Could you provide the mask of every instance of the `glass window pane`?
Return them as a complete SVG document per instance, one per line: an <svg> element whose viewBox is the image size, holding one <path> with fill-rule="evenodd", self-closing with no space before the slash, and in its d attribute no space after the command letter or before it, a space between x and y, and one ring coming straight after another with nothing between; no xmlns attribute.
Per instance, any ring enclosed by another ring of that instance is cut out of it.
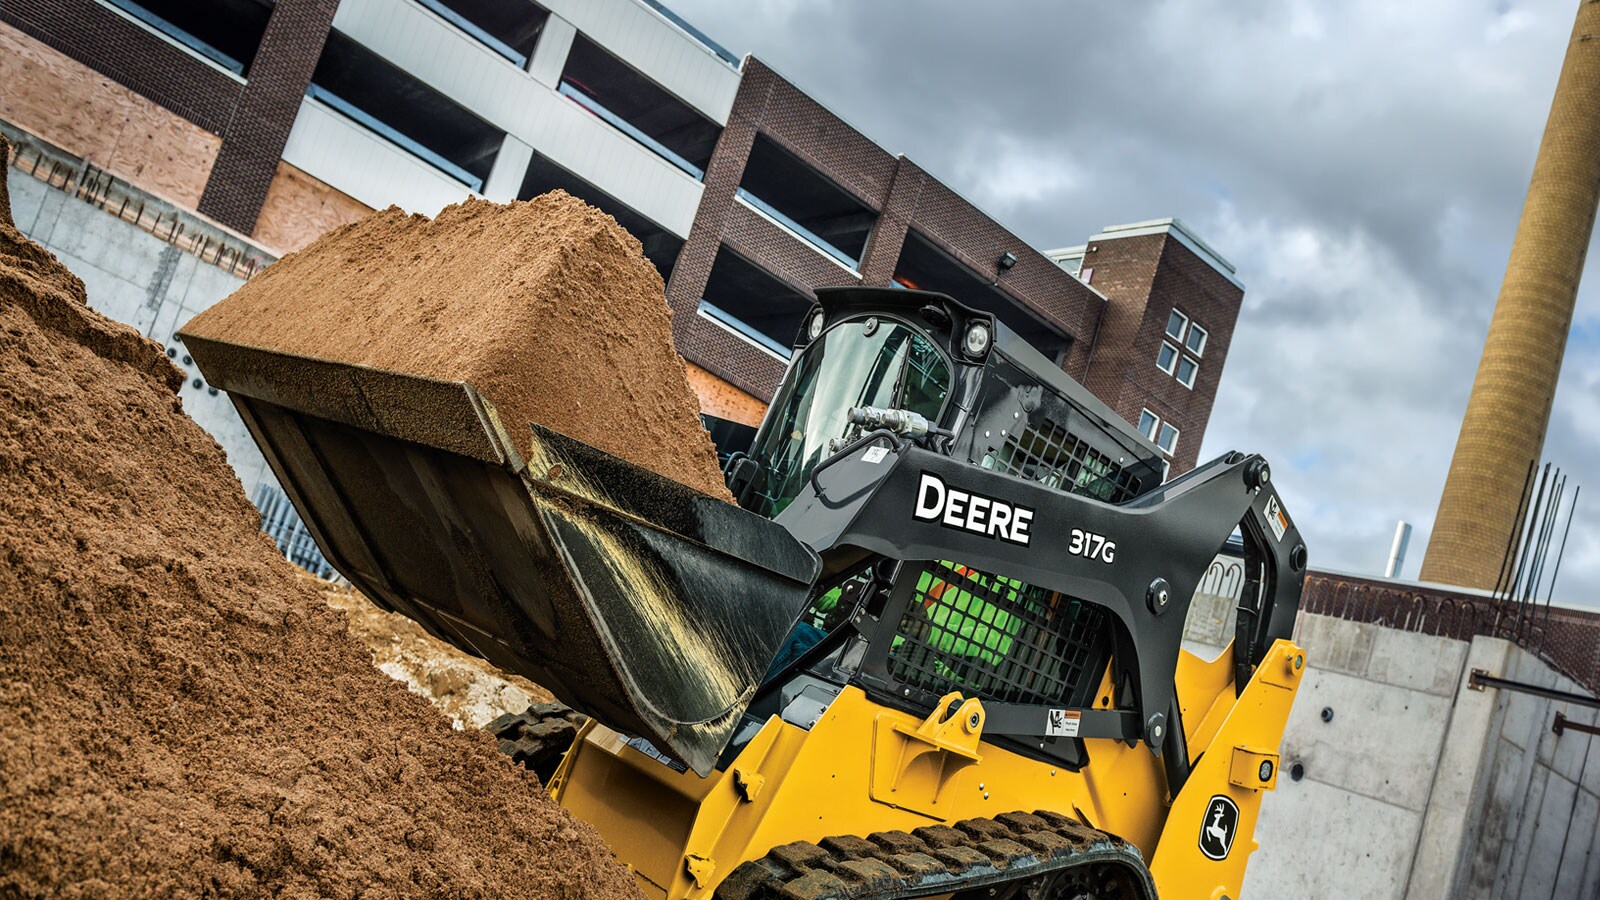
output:
<svg viewBox="0 0 1600 900"><path fill-rule="evenodd" d="M1186 342L1186 346L1188 350L1198 356L1203 354L1208 334L1206 330L1197 324L1191 327Z"/></svg>
<svg viewBox="0 0 1600 900"><path fill-rule="evenodd" d="M1177 349L1170 344L1163 342L1158 353L1158 365L1161 369L1169 374L1173 372L1176 361L1179 355Z"/></svg>
<svg viewBox="0 0 1600 900"><path fill-rule="evenodd" d="M1178 431L1172 425L1163 423L1161 426L1159 436L1156 442L1161 449L1169 454L1174 452L1176 441L1178 437Z"/></svg>
<svg viewBox="0 0 1600 900"><path fill-rule="evenodd" d="M1177 340L1182 341L1184 336L1184 330L1188 323L1188 318L1180 312L1174 309L1169 316L1169 320L1166 327L1166 334Z"/></svg>
<svg viewBox="0 0 1600 900"><path fill-rule="evenodd" d="M762 467L752 508L767 516L776 516L797 496L813 468L827 453L828 440L848 434L847 411L854 406L895 407L902 403L936 421L949 385L949 366L937 348L906 325L884 319L869 335L862 321L854 320L835 325L800 353L774 401L774 417L768 421L751 453Z"/></svg>
<svg viewBox="0 0 1600 900"><path fill-rule="evenodd" d="M1159 419L1147 410L1142 410L1139 423L1139 431L1147 437L1154 440L1156 429L1159 424Z"/></svg>
<svg viewBox="0 0 1600 900"><path fill-rule="evenodd" d="M1198 368L1198 363L1186 357L1179 361L1177 369L1177 377L1179 381L1187 387L1193 387Z"/></svg>

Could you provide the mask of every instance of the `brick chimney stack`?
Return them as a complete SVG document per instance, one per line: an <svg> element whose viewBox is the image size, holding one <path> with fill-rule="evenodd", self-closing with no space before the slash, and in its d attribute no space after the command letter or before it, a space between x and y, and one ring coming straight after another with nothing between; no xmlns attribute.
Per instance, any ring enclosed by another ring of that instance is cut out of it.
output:
<svg viewBox="0 0 1600 900"><path fill-rule="evenodd" d="M1422 580L1489 590L1495 587L1516 523L1529 465L1540 458L1584 262L1600 198L1600 0L1581 0L1536 161L1531 182L1421 571Z"/></svg>

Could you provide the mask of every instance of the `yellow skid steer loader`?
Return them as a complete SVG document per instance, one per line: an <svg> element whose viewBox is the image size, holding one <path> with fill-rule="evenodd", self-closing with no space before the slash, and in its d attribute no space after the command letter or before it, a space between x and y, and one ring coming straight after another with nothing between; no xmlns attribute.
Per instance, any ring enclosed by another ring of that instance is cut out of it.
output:
<svg viewBox="0 0 1600 900"><path fill-rule="evenodd" d="M600 830L650 898L1238 898L1261 801L1278 779L1278 744L1306 662L1291 636L1307 554L1260 457L1233 452L1165 483L1159 450L996 318L943 295L894 289L826 288L798 331L792 362L760 429L723 467L738 506L703 495L543 427L512 435L473 386L295 356L238 340L186 339L207 380L228 392L327 558L365 594L460 647L541 683L588 718L547 779L557 801ZM1230 538L1241 543L1246 572L1232 648L1210 663L1180 649L1187 607L1204 571ZM517 723L536 739L539 721Z"/></svg>

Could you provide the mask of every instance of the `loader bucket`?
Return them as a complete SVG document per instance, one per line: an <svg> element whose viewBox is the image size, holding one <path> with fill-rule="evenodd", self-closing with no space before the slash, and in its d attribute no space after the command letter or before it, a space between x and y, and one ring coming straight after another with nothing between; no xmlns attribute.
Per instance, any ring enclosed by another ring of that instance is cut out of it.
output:
<svg viewBox="0 0 1600 900"><path fill-rule="evenodd" d="M642 737L703 775L708 774L805 601L819 567L817 557L776 524L540 426L514 438L485 399L467 384L291 355L185 335L186 346L211 384L227 391L303 520L330 562L369 598L420 623L434 635L548 688L560 699L622 732Z"/></svg>

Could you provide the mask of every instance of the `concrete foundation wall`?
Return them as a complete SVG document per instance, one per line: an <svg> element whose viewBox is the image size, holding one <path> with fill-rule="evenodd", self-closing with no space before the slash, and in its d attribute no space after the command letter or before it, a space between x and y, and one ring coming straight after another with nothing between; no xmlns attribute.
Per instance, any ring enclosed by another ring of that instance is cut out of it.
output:
<svg viewBox="0 0 1600 900"><path fill-rule="evenodd" d="M142 229L13 168L8 174L13 215L18 230L46 248L85 282L90 306L113 319L128 324L172 351L173 361L189 376L179 394L185 410L222 445L247 495L253 497L261 482L276 482L225 393L212 393L174 335L185 322L243 284L243 280Z"/></svg>
<svg viewBox="0 0 1600 900"><path fill-rule="evenodd" d="M1569 730L1557 737L1551 726L1558 711L1580 724L1596 722L1595 710L1508 691L1475 690L1467 686L1471 670L1566 691L1581 690L1533 655L1507 641L1479 636L1467 642L1319 615L1301 614L1295 638L1306 649L1309 665L1280 747L1284 775L1263 805L1243 893L1244 898L1276 896L1502 900L1594 900L1600 893L1600 738ZM1198 594L1188 619L1185 648L1210 659L1223 651L1232 630L1233 586L1208 578L1214 592Z"/></svg>
<svg viewBox="0 0 1600 900"><path fill-rule="evenodd" d="M1482 754L1476 775L1474 803L1462 810L1462 848L1448 884L1441 878L1436 882L1449 893L1412 895L1472 898L1579 898L1591 900L1600 894L1600 738L1570 729L1557 736L1551 727L1557 712L1574 722L1593 726L1597 711L1521 693L1485 691L1494 710L1461 734L1462 742L1481 736ZM1511 645L1506 645L1503 669L1485 666L1491 674L1569 692L1581 690L1535 657ZM1447 821L1458 813L1441 802L1440 820Z"/></svg>

